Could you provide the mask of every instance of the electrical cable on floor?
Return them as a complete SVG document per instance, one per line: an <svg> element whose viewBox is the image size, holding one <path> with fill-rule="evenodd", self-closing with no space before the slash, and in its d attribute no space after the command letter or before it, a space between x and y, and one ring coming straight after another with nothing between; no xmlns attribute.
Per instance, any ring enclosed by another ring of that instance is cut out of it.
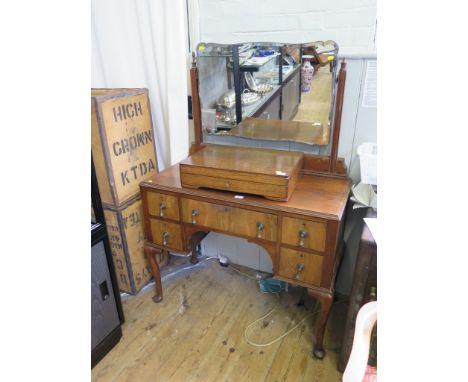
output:
<svg viewBox="0 0 468 382"><path fill-rule="evenodd" d="M168 278L170 278L183 271L198 267L199 266L204 262L208 260L218 259L218 257L213 257L207 256L209 257L204 257L200 258L198 262L195 264L178 269L161 277L161 280L164 281Z"/></svg>
<svg viewBox="0 0 468 382"><path fill-rule="evenodd" d="M248 338L248 331L253 325L269 316L275 311L277 307L273 307L268 313L257 319L248 325L244 331L244 337L247 343L254 346L259 347L264 347L269 346L279 341L293 331L298 327L307 319L320 312L320 310L318 309L302 318L295 326L288 330L284 333L273 340L267 343L263 344L259 344L252 341ZM228 268L232 269L246 277L247 277L256 281L259 281L259 279L255 278L248 274L239 270L231 264L228 264ZM333 303L332 305L343 302L348 300L343 300ZM279 293L274 293L278 298L279 300Z"/></svg>
<svg viewBox="0 0 468 382"><path fill-rule="evenodd" d="M302 324L306 319L316 314L320 311L319 309L309 314L304 317L292 328L288 330L284 333L270 342L263 344L259 344L254 342L249 339L247 333L250 327L259 321L267 317L276 310L277 307L273 307L268 313L249 324L246 328L244 332L244 337L247 343L254 346L259 347L264 347L269 346L277 342L289 334ZM342 300L334 303L331 305L335 305L339 303L347 301L348 300Z"/></svg>
<svg viewBox="0 0 468 382"><path fill-rule="evenodd" d="M203 257L200 257L198 263L181 268L175 270L170 273L161 276L161 281L165 282L180 273L184 271L199 267L199 266L206 261L216 259L218 260L218 257L209 256ZM155 282L156 281L152 280L143 287L140 292L141 293L154 289ZM136 296L130 294L125 292L121 292L120 295L123 302ZM174 255L177 257L190 257L188 256L182 256Z"/></svg>
<svg viewBox="0 0 468 382"><path fill-rule="evenodd" d="M250 279L257 281L259 281L259 279L248 274L240 270L233 266L231 265L233 264L228 264L228 268L229 268L236 271L237 272L249 278Z"/></svg>
<svg viewBox="0 0 468 382"><path fill-rule="evenodd" d="M263 344L259 344L252 341L248 338L247 332L253 325L271 315L275 311L277 307L273 307L268 313L257 319L251 323L247 326L244 332L244 337L247 343L254 346L259 347L264 347L269 346L279 341L283 338L289 334L302 324L307 318L311 317L316 314L320 311L319 309L309 314L304 317L293 327L278 337L271 341L267 343ZM185 270L191 269L198 266L202 262L209 260L216 259L220 259L217 257L212 257L210 256L205 258L200 259L199 263L183 268L178 270L173 273L166 275L167 277L172 276L176 274ZM259 279L239 270L231 264L229 264L228 267L245 276L256 281L259 281ZM344 300L333 303L332 305L347 301L348 300ZM279 293L274 293L278 299L279 299Z"/></svg>

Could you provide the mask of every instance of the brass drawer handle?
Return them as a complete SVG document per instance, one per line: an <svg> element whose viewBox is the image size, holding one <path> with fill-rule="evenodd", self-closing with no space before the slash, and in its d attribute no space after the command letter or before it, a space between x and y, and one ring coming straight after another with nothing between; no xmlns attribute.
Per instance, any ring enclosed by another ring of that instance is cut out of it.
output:
<svg viewBox="0 0 468 382"><path fill-rule="evenodd" d="M165 211L165 210L167 206L165 202L160 202L159 207L160 211L159 213L160 217L164 217Z"/></svg>
<svg viewBox="0 0 468 382"><path fill-rule="evenodd" d="M305 243L304 242L304 238L305 240L308 236L308 232L304 229L300 229L299 232L299 245L300 247L304 247Z"/></svg>
<svg viewBox="0 0 468 382"><path fill-rule="evenodd" d="M257 239L261 239L263 235L264 229L264 224L260 222L257 222L257 233L256 237Z"/></svg>
<svg viewBox="0 0 468 382"><path fill-rule="evenodd" d="M163 245L166 246L168 242L169 234L168 232L164 231L163 234Z"/></svg>
<svg viewBox="0 0 468 382"><path fill-rule="evenodd" d="M297 271L295 278L295 279L299 280L300 278L301 272L305 269L304 264L300 263L298 263L296 267Z"/></svg>
<svg viewBox="0 0 468 382"><path fill-rule="evenodd" d="M196 218L199 214L199 210L197 209L193 209L192 212L191 217L192 215L192 224L197 224L196 219Z"/></svg>

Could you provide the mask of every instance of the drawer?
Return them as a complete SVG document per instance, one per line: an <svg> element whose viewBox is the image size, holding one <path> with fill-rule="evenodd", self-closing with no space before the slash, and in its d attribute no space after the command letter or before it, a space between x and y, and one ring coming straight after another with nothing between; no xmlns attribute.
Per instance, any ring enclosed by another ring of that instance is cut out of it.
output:
<svg viewBox="0 0 468 382"><path fill-rule="evenodd" d="M284 201L288 199L288 183L281 185L258 182L254 180L259 177L247 180L240 180L233 178L229 178L227 173L222 176L195 175L186 173L182 178L185 187L195 188L204 187L219 190L224 190L263 196L276 200L280 200Z"/></svg>
<svg viewBox="0 0 468 382"><path fill-rule="evenodd" d="M156 219L150 219L150 223L152 239L152 242L158 245L164 246L169 248L183 251L182 230L180 224L170 223L162 220Z"/></svg>
<svg viewBox="0 0 468 382"><path fill-rule="evenodd" d="M281 241L282 243L322 252L325 251L326 245L326 223L308 220L299 219L287 217L283 217L282 222L282 233Z"/></svg>
<svg viewBox="0 0 468 382"><path fill-rule="evenodd" d="M178 198L174 196L169 195L155 192L147 192L147 196L148 210L150 215L164 217L170 219L179 221L179 213Z"/></svg>
<svg viewBox="0 0 468 382"><path fill-rule="evenodd" d="M181 199L182 217L182 221L186 223L194 224L209 228L216 229L227 233L231 233L271 241L276 241L277 237L277 216L272 214L268 214L239 208L208 203L190 199Z"/></svg>
<svg viewBox="0 0 468 382"><path fill-rule="evenodd" d="M278 275L295 281L299 281L317 286L320 286L322 269L323 256L302 251L302 252L287 248L281 248Z"/></svg>

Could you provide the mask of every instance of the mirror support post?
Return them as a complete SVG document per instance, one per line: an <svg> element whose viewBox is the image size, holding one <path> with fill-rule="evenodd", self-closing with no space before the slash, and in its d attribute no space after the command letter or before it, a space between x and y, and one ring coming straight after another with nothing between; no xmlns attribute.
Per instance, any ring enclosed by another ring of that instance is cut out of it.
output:
<svg viewBox="0 0 468 382"><path fill-rule="evenodd" d="M341 63L340 72L338 78L337 93L336 98L336 102L333 131L332 143L329 166L329 172L334 174L338 171L336 171L338 152L339 140L341 124L342 111L344 98L344 94L346 78L346 62L343 60Z"/></svg>
<svg viewBox="0 0 468 382"><path fill-rule="evenodd" d="M240 72L239 53L238 46L236 45L232 47L233 71L233 75L235 95L236 119L236 124L241 123L242 119L242 90Z"/></svg>
<svg viewBox="0 0 468 382"><path fill-rule="evenodd" d="M194 128L194 142L190 148L190 154L192 154L200 149L203 139L202 133L201 118L201 113L199 93L198 80L198 73L196 65L195 52L192 52L192 65L190 71L191 82L192 104L192 109Z"/></svg>

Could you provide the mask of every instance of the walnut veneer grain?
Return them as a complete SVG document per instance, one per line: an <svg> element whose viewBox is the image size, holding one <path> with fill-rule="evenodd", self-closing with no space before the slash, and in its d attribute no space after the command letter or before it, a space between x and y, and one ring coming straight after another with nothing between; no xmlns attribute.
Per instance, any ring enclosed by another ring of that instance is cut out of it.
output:
<svg viewBox="0 0 468 382"><path fill-rule="evenodd" d="M191 225L195 218L195 224L202 227L206 227L223 232L228 233L271 241L276 241L277 237L277 216L274 214L269 214L217 204L204 202L192 199L181 198L182 214L182 221ZM258 230L258 224L262 224L264 229ZM192 216L194 210L198 212L196 216Z"/></svg>

